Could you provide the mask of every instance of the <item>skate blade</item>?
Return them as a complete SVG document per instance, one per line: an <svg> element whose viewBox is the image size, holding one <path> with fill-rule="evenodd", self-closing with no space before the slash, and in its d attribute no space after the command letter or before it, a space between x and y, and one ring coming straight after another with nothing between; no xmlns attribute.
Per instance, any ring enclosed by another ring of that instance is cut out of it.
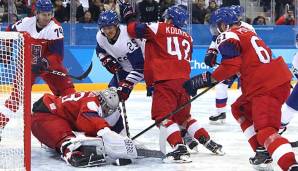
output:
<svg viewBox="0 0 298 171"><path fill-rule="evenodd" d="M217 155L222 156L226 154L225 152L220 149L219 149L214 153Z"/></svg>
<svg viewBox="0 0 298 171"><path fill-rule="evenodd" d="M216 121L209 120L209 123L212 125L221 125L225 124L226 120L225 122L226 119L220 119Z"/></svg>
<svg viewBox="0 0 298 171"><path fill-rule="evenodd" d="M180 156L180 160L174 160L174 157L170 156L167 157L163 159L163 163L169 164L172 163L188 163L192 162L192 161L189 156L185 155L181 155L183 156Z"/></svg>
<svg viewBox="0 0 298 171"><path fill-rule="evenodd" d="M253 168L257 171L274 171L273 164L271 163L267 164L265 164L253 165Z"/></svg>
<svg viewBox="0 0 298 171"><path fill-rule="evenodd" d="M79 168L85 168L94 167L98 167L108 164L105 162L107 161L103 159L103 160L94 161L90 161L88 164L80 166L76 166Z"/></svg>
<svg viewBox="0 0 298 171"><path fill-rule="evenodd" d="M192 149L188 148L190 153L192 154L196 154L199 153L199 150L197 146L193 148Z"/></svg>

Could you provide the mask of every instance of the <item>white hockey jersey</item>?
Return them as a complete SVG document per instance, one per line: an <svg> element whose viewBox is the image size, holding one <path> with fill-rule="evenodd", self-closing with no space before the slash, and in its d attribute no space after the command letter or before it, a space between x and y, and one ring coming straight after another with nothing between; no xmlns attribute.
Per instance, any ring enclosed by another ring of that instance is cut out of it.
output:
<svg viewBox="0 0 298 171"><path fill-rule="evenodd" d="M47 26L43 28L39 33L36 28L36 24L37 20L35 16L33 17L27 17L21 20L20 20L12 26L12 30L19 31L25 31L29 33L32 38L37 39L54 40L64 38L63 34L63 30L60 24L53 18Z"/></svg>
<svg viewBox="0 0 298 171"><path fill-rule="evenodd" d="M123 25L120 25L119 28L120 28L120 32L119 36L117 40L114 44L111 44L108 40L102 33L101 31L98 31L97 36L96 34L97 44L96 51L99 58L101 59L107 55L110 55L116 59L122 67L124 71L128 72L129 73L125 79L133 83L141 82L139 81L143 80L144 74L143 76L144 64L144 57L143 52L144 46L144 42L141 41L137 39L134 39L130 38L127 32L127 27Z"/></svg>

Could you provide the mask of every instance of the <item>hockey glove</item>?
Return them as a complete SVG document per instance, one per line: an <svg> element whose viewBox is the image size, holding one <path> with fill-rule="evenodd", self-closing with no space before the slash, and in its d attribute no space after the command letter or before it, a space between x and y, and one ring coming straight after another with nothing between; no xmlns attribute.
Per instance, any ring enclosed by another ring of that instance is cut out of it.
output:
<svg viewBox="0 0 298 171"><path fill-rule="evenodd" d="M132 21L136 20L136 16L137 16L135 12L133 10L133 6L132 8L131 4L123 2L121 2L119 6L120 6L120 10L123 16L122 16L126 24L127 23L128 23Z"/></svg>
<svg viewBox="0 0 298 171"><path fill-rule="evenodd" d="M146 96L147 94L147 97L151 97L152 96L154 91L154 87L152 86L148 86L147 88L146 86L147 92Z"/></svg>
<svg viewBox="0 0 298 171"><path fill-rule="evenodd" d="M48 59L43 58L39 60L38 60L36 64L32 64L31 66L31 70L33 74L40 75L40 74L48 69L49 64L47 60Z"/></svg>
<svg viewBox="0 0 298 171"><path fill-rule="evenodd" d="M132 82L125 80L123 80L119 82L118 85L119 85L117 90L118 96L119 94L120 101L124 101L127 100L133 88L134 84Z"/></svg>
<svg viewBox="0 0 298 171"><path fill-rule="evenodd" d="M217 63L216 62L218 51L215 49L211 48L209 49L208 49L207 53L206 53L204 61L206 65L210 67L215 67L213 66Z"/></svg>
<svg viewBox="0 0 298 171"><path fill-rule="evenodd" d="M101 61L103 66L111 73L114 74L121 70L122 68L122 66L118 63L116 59L109 55L106 56L99 60Z"/></svg>
<svg viewBox="0 0 298 171"><path fill-rule="evenodd" d="M189 80L187 81L183 84L183 88L186 90L189 95L194 96L196 95L198 89L211 86L212 85L211 80L211 73L209 72L205 72L203 73L193 77Z"/></svg>
<svg viewBox="0 0 298 171"><path fill-rule="evenodd" d="M235 75L223 81L224 84L228 85L229 89L231 87L233 83L238 77L238 75Z"/></svg>

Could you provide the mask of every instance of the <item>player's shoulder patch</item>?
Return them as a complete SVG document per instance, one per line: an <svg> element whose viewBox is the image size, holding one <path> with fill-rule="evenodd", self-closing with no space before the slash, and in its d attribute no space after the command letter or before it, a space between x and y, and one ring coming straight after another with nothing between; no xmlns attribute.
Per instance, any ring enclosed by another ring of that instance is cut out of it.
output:
<svg viewBox="0 0 298 171"><path fill-rule="evenodd" d="M224 32L219 35L216 40L216 43L217 47L221 44L227 40L232 39L239 41L240 40L237 34L233 32L229 31L228 32Z"/></svg>

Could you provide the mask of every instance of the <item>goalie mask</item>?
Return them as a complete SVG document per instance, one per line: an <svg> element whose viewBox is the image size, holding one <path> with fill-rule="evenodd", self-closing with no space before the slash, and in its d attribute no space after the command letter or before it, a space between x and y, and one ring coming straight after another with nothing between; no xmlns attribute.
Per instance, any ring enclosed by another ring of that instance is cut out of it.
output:
<svg viewBox="0 0 298 171"><path fill-rule="evenodd" d="M114 113L117 109L119 105L119 98L117 93L117 89L115 87L111 87L109 88L104 90L100 92L99 93L99 98L101 107L104 117L106 117Z"/></svg>

